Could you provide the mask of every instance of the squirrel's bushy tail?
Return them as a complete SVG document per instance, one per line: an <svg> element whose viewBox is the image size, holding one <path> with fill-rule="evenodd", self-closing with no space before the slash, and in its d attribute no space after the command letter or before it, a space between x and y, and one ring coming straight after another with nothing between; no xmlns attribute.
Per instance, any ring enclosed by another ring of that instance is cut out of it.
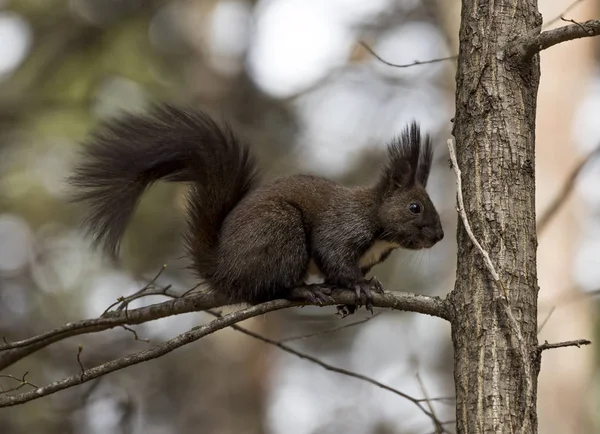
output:
<svg viewBox="0 0 600 434"><path fill-rule="evenodd" d="M102 245L108 254L116 255L123 234L140 197L148 186L159 180L193 183L188 196L189 220L185 237L186 247L199 274L209 278L214 267L214 255L222 222L235 205L254 187L257 181L256 163L246 146L239 141L228 127L219 125L206 114L200 111L183 110L167 105L155 106L149 115L129 115L107 122L93 134L84 149L80 164L68 180L76 189L73 199L89 206L84 224L93 235L95 245Z"/></svg>

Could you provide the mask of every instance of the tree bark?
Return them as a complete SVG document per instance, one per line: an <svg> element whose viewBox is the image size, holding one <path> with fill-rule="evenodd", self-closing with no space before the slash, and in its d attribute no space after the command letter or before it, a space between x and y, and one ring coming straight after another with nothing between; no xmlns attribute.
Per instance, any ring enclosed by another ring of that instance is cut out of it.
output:
<svg viewBox="0 0 600 434"><path fill-rule="evenodd" d="M538 55L525 63L505 54L506 45L519 36L534 31L541 23L536 0L482 2L462 0L454 132L459 166L461 170L466 213L476 237L489 254L508 296L508 305L485 265L481 254L469 239L463 225L459 221L457 234L458 248L457 277L454 290L449 298L455 314L452 326L452 335L455 351L455 382L457 401L457 428L459 433L487 432L510 433L520 432L533 433L537 432L536 399L537 368L533 360L536 350L537 301L535 197L535 163L534 156L536 101L540 73ZM520 342L510 320L509 315L514 315L522 337Z"/></svg>

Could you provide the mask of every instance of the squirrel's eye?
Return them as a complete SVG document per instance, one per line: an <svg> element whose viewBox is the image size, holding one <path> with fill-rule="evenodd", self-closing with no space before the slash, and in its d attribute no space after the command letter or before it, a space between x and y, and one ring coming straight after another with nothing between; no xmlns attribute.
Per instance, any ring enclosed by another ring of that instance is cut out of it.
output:
<svg viewBox="0 0 600 434"><path fill-rule="evenodd" d="M408 208L411 213L416 215L421 213L421 206L419 203L415 202L414 202L410 204Z"/></svg>

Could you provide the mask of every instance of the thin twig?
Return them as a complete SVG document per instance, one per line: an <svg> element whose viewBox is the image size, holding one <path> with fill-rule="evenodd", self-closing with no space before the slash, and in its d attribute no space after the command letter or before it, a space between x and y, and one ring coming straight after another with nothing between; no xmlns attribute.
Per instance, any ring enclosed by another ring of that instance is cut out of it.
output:
<svg viewBox="0 0 600 434"><path fill-rule="evenodd" d="M276 300L231 313L206 324L194 328L152 348L128 355L85 370L81 373L37 388L31 391L9 396L0 397L0 407L7 407L25 403L75 386L124 368L160 357L190 343L240 321L253 317L265 314L271 311L292 307L294 303L290 301Z"/></svg>
<svg viewBox="0 0 600 434"><path fill-rule="evenodd" d="M154 295L160 295L168 297L173 299L178 297L178 295L170 294L169 291L172 286L169 284L164 287L151 290L146 290L142 293L133 294L127 297L122 298L121 303L115 310L120 311L124 310L128 310L129 304L134 301L141 298Z"/></svg>
<svg viewBox="0 0 600 434"><path fill-rule="evenodd" d="M443 425L453 424L456 423L456 420L450 420L448 421L444 421L440 423ZM437 434L437 431L431 431L433 432L429 432L428 434Z"/></svg>
<svg viewBox="0 0 600 434"><path fill-rule="evenodd" d="M77 361L78 362L80 369L80 374L82 380L83 378L85 370L80 357L83 349L83 346L81 345L78 346Z"/></svg>
<svg viewBox="0 0 600 434"><path fill-rule="evenodd" d="M538 328L537 333L539 335L543 329L553 313L556 307L557 306L552 306L552 307L549 312L545 319L542 322Z"/></svg>
<svg viewBox="0 0 600 434"><path fill-rule="evenodd" d="M549 343L546 341L538 347L538 351L541 352L545 350L574 346L579 348L583 345L591 345L591 341L584 339L580 339L578 340L568 341L556 343Z"/></svg>
<svg viewBox="0 0 600 434"><path fill-rule="evenodd" d="M121 310L128 305L131 301L135 300L139 296L145 293L156 281L161 275L167 267L167 264L163 264L158 273L143 287L135 293L127 297L121 296L117 298L117 301L112 304L105 310L101 316L106 315L114 306L119 305L117 310ZM161 293L159 295L166 295Z"/></svg>
<svg viewBox="0 0 600 434"><path fill-rule="evenodd" d="M199 283L195 285L194 286L183 293L179 295L180 298L188 295L194 291L196 289L201 286L201 283Z"/></svg>
<svg viewBox="0 0 600 434"><path fill-rule="evenodd" d="M279 342L287 342L306 339L330 333L338 331L347 328L353 327L357 325L363 324L375 318L381 314L381 311L375 314L367 317L361 320L350 323L329 329L309 334L302 335L285 338L279 340Z"/></svg>
<svg viewBox="0 0 600 434"><path fill-rule="evenodd" d="M130 332L134 335L134 339L137 341L141 341L143 342L150 343L150 340L148 339L140 338L137 333L134 329L125 325L122 325L121 327L126 330Z"/></svg>
<svg viewBox="0 0 600 434"><path fill-rule="evenodd" d="M197 311L201 311L207 308L213 308L226 304L223 300L216 297L212 294L200 293L183 299L176 296L171 300L128 311L128 315L120 311L112 311L93 319L82 320L74 323L70 323L33 337L0 346L0 353L8 350L30 346L39 342L59 337L50 343L69 337L81 334L97 332L126 324L133 325L170 316ZM0 369L4 368L1 362L2 358L0 356Z"/></svg>
<svg viewBox="0 0 600 434"><path fill-rule="evenodd" d="M568 22L576 25L580 27L581 27L582 30L587 31L584 26L580 23L572 19L568 19L563 17L561 17L561 21Z"/></svg>
<svg viewBox="0 0 600 434"><path fill-rule="evenodd" d="M439 402L448 405L455 405L452 403L455 403L456 399L455 397L439 397L437 398L429 398L428 401L435 402ZM421 402L425 402L428 400L427 399L423 398L418 400Z"/></svg>
<svg viewBox="0 0 600 434"><path fill-rule="evenodd" d="M10 389L0 391L0 393L4 394L12 392L20 389L26 385L27 385L33 388L37 388L37 386L26 380L26 378L29 372L27 370L20 379L12 375L8 374L0 374L0 378L7 378L16 381L20 383L19 385Z"/></svg>
<svg viewBox="0 0 600 434"><path fill-rule="evenodd" d="M598 155L600 155L600 144L595 149L588 153L587 156L576 165L569 175L566 181L563 185L560 192L554 199L539 219L537 223L537 231L538 235L541 234L548 224L566 201L575 186L577 179L587 164L591 161Z"/></svg>
<svg viewBox="0 0 600 434"><path fill-rule="evenodd" d="M584 0L575 0L568 6L564 9L562 13L551 20L544 24L542 28L546 28L555 23L559 21L564 19L564 15Z"/></svg>
<svg viewBox="0 0 600 434"><path fill-rule="evenodd" d="M441 422L437 417L435 413L434 408L430 400L425 386L422 380L419 372L417 370L416 377L426 401L428 407L435 425L436 425L436 434L444 433L447 432L443 426Z"/></svg>
<svg viewBox="0 0 600 434"><path fill-rule="evenodd" d="M281 342L263 336L247 329L236 324L232 324L229 326L235 330L261 341L274 346L288 353L309 361L329 371L334 372L351 377L362 380L400 396L416 405L429 417L433 419L433 415L424 408L421 400L413 397L405 393L377 381L369 377L341 368L330 365L314 357L296 350ZM218 318L223 318L222 314L208 309L206 312Z"/></svg>
<svg viewBox="0 0 600 434"><path fill-rule="evenodd" d="M456 175L458 207L456 209L463 223L465 229L469 237L477 249L482 255L484 259L484 264L491 274L494 281L496 282L501 281L487 251L484 249L476 238L472 230L465 211L462 189L462 173L458 165L453 140L449 139L447 142L450 158L452 163L452 167ZM503 287L503 292L506 294Z"/></svg>
<svg viewBox="0 0 600 434"><path fill-rule="evenodd" d="M364 41L359 41L359 44L363 47L380 62L386 65L397 68L406 68L415 66L420 65L437 63L449 60L453 60L458 58L457 55L440 58L437 58L424 61L415 61L411 63L407 64L397 64L389 62L384 59L379 55L368 45Z"/></svg>
<svg viewBox="0 0 600 434"><path fill-rule="evenodd" d="M457 196L459 205L457 210L467 233L472 242L482 255L484 259L484 263L488 269L496 285L500 290L500 298L503 302L501 304L508 319L514 335L518 341L517 349L520 355L520 361L522 366L525 384L525 411L529 412L533 405L533 388L531 370L531 361L528 355L527 346L524 339L518 322L512 312L507 292L499 277L487 251L483 248L474 235L472 231L465 211L462 190L461 171L458 164L453 139L449 139L447 143L452 164L456 176L457 188ZM523 423L521 429L526 425ZM523 417L523 421L527 419Z"/></svg>

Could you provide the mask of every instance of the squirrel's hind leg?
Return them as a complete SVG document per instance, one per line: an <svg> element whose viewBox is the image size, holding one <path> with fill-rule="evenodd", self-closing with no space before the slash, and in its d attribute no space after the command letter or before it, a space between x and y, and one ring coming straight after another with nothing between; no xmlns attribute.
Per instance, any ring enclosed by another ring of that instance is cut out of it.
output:
<svg viewBox="0 0 600 434"><path fill-rule="evenodd" d="M252 204L236 209L224 223L220 236L216 271L210 283L214 290L226 293L234 303L243 302L254 304L280 298L291 299L301 295L303 299L315 303L327 296L323 291L307 289L303 291L293 290L302 282L307 271L309 260L309 248L301 212L293 206L280 200L273 200Z"/></svg>

